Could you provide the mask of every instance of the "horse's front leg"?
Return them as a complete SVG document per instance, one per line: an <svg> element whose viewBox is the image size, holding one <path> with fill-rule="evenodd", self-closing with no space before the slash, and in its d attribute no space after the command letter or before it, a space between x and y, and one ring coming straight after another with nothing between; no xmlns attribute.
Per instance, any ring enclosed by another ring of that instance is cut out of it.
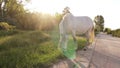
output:
<svg viewBox="0 0 120 68"><path fill-rule="evenodd" d="M58 45L58 49L62 48L61 47L62 44L63 46L62 42L63 44L63 39L62 35L60 35L60 39Z"/></svg>
<svg viewBox="0 0 120 68"><path fill-rule="evenodd" d="M67 49L68 36L69 35L60 35L60 40L58 45L58 49L62 48L60 49L65 50Z"/></svg>
<svg viewBox="0 0 120 68"><path fill-rule="evenodd" d="M68 35L66 35L65 34L64 43L63 49L66 50L67 48L68 39Z"/></svg>

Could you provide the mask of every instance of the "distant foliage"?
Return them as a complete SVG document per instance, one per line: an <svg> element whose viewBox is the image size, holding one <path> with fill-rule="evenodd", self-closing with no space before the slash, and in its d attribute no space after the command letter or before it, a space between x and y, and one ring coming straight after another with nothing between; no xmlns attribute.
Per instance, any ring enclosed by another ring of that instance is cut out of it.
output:
<svg viewBox="0 0 120 68"><path fill-rule="evenodd" d="M117 29L112 31L112 36L119 37L120 37L120 29Z"/></svg>
<svg viewBox="0 0 120 68"><path fill-rule="evenodd" d="M60 23L61 19L62 21L62 16L64 15L57 13L55 15L56 22L59 23Z"/></svg>
<svg viewBox="0 0 120 68"><path fill-rule="evenodd" d="M109 28L105 28L104 32L107 32L105 33L110 34L115 37L120 37L120 29L112 30Z"/></svg>
<svg viewBox="0 0 120 68"><path fill-rule="evenodd" d="M9 23L4 22L0 22L0 30L11 30L15 28L16 27L8 24Z"/></svg>

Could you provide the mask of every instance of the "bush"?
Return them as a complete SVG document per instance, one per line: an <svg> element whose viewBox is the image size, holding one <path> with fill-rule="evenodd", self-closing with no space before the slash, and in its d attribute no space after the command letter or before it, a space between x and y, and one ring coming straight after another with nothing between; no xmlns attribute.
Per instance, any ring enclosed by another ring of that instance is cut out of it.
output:
<svg viewBox="0 0 120 68"><path fill-rule="evenodd" d="M18 30L11 30L7 31L3 30L0 30L0 37L3 37L13 35L20 33L22 32Z"/></svg>
<svg viewBox="0 0 120 68"><path fill-rule="evenodd" d="M0 22L0 30L10 30L15 28L16 27L8 24L9 23L4 22Z"/></svg>

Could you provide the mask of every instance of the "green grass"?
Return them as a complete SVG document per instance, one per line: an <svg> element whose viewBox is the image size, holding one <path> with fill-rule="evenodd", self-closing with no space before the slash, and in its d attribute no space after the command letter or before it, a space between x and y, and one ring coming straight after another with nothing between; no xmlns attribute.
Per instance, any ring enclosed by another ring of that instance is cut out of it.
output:
<svg viewBox="0 0 120 68"><path fill-rule="evenodd" d="M53 41L51 41L51 39L50 35L39 31L26 31L16 34L10 36L9 33L7 37L5 34L5 36L0 38L0 68L23 68L25 67L30 68L40 66L42 68L41 66L46 67L44 66L49 66L52 61L53 61L60 56L60 53L56 48L53 43Z"/></svg>
<svg viewBox="0 0 120 68"><path fill-rule="evenodd" d="M39 31L22 31L16 30L18 31L1 31L0 34L0 68L47 68L53 63L59 60L60 59L64 58L63 54L58 50L57 51L57 46L59 39L59 32L57 30L53 31L48 31L50 32L46 31L43 32ZM83 47L85 44L86 40L83 38L78 38L79 49L83 48ZM70 38L70 42L69 40L68 45L74 45L72 38Z"/></svg>
<svg viewBox="0 0 120 68"><path fill-rule="evenodd" d="M16 34L17 34L21 32L23 31L13 30L6 31L4 30L0 30L0 37L10 36Z"/></svg>

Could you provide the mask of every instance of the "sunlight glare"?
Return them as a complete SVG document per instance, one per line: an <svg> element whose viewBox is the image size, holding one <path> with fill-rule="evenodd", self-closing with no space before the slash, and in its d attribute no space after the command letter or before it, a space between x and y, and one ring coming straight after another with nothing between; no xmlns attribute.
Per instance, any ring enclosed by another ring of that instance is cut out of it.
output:
<svg viewBox="0 0 120 68"><path fill-rule="evenodd" d="M44 13L55 14L57 12L61 13L64 7L64 3L63 5L62 1L57 2L57 0L51 0L53 1L49 0L31 0L31 2L25 7L28 9L33 12L35 11Z"/></svg>

